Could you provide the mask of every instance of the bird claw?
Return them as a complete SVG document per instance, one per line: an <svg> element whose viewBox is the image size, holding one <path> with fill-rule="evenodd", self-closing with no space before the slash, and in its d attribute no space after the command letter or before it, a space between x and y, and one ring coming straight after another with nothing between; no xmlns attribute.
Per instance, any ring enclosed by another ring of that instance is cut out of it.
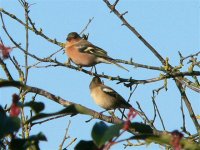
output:
<svg viewBox="0 0 200 150"><path fill-rule="evenodd" d="M83 67L82 69L82 66L78 66L78 70L81 71L82 71Z"/></svg>
<svg viewBox="0 0 200 150"><path fill-rule="evenodd" d="M89 75L93 76L95 74L91 71L89 71Z"/></svg>
<svg viewBox="0 0 200 150"><path fill-rule="evenodd" d="M70 66L71 64L71 60L69 58L65 63L65 65Z"/></svg>
<svg viewBox="0 0 200 150"><path fill-rule="evenodd" d="M92 67L89 73L91 76L94 76L94 74L97 74L97 71L95 66L92 66ZM92 72L94 67L95 71L94 73Z"/></svg>

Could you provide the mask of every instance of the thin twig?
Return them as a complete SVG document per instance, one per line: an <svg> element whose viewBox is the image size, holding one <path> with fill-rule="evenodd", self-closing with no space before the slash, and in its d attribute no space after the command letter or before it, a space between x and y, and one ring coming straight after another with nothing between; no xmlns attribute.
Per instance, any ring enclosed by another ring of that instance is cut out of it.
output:
<svg viewBox="0 0 200 150"><path fill-rule="evenodd" d="M78 138L73 138L71 141L63 150L67 150L67 148L73 144L77 139Z"/></svg>
<svg viewBox="0 0 200 150"><path fill-rule="evenodd" d="M119 13L119 11L115 9L116 8L112 6L108 0L103 0L110 9L113 13L114 12L123 23L123 25L127 26L143 43L149 48L152 52L160 61L164 66L165 64L165 60L157 51L154 47L147 42L137 30L126 21L126 19L124 19L123 15Z"/></svg>
<svg viewBox="0 0 200 150"><path fill-rule="evenodd" d="M143 120L148 123L148 124L154 131L158 131L157 130L153 124L153 122L148 119L148 118L142 109L138 101L136 101L137 105L138 105L138 109L141 111L141 115L144 117Z"/></svg>
<svg viewBox="0 0 200 150"><path fill-rule="evenodd" d="M63 117L67 116L65 115L67 114L63 114L61 115L52 117L44 120L32 123L31 122L31 127L35 126L33 125L41 124L47 122L51 120L53 120Z"/></svg>
<svg viewBox="0 0 200 150"><path fill-rule="evenodd" d="M28 19L29 8L28 10L29 6L29 4L25 1L24 0L24 5L23 5L25 12L25 20L26 24L25 28L26 34L25 32L26 36L25 34L26 39L26 43L25 48L26 53L28 53L29 49L29 31L27 27L29 26ZM25 85L27 82L29 69L28 66L28 56L29 55L25 54L25 76L24 81Z"/></svg>
<svg viewBox="0 0 200 150"><path fill-rule="evenodd" d="M132 91L130 87L130 92L129 97L127 101L129 103L131 98L133 94L137 88L138 84L137 83ZM123 109L122 114L122 120L125 112L125 109Z"/></svg>
<svg viewBox="0 0 200 150"><path fill-rule="evenodd" d="M176 80L176 84L178 88L181 95L181 97L183 100L189 112L191 118L194 124L199 135L199 139L200 137L200 126L198 122L195 114L191 105L190 101L187 96L185 92L185 90L182 85L181 83Z"/></svg>
<svg viewBox="0 0 200 150"><path fill-rule="evenodd" d="M158 114L160 120L163 128L165 131L165 126L163 120L161 116L157 105L155 101L155 96L156 98L155 93L153 89L153 92L152 101L155 109Z"/></svg>
<svg viewBox="0 0 200 150"><path fill-rule="evenodd" d="M162 71L166 72L165 71L163 67L149 66L149 65L140 64L132 61L134 60L130 59L130 61L123 60L119 59L115 59L116 62L126 64L131 65L137 68L143 68L153 70Z"/></svg>
<svg viewBox="0 0 200 150"><path fill-rule="evenodd" d="M59 150L62 150L63 145L65 141L70 137L68 136L67 136L71 122L70 120L69 120L66 130L64 137L60 145L59 146Z"/></svg>
<svg viewBox="0 0 200 150"><path fill-rule="evenodd" d="M0 57L0 64L6 75L9 80L13 80L13 78L6 65Z"/></svg>
<svg viewBox="0 0 200 150"><path fill-rule="evenodd" d="M163 86L159 87L161 88L155 89L153 90L153 94L155 91L158 96L159 92L159 91L165 88L164 84ZM152 121L154 124L156 117L156 113L157 115L156 110L156 109L155 105L153 105L154 111L154 116Z"/></svg>
<svg viewBox="0 0 200 150"><path fill-rule="evenodd" d="M86 31L88 27L94 18L93 16L91 19L89 19L88 23L86 25L83 29L79 34L80 35L84 33L85 31L85 29Z"/></svg>
<svg viewBox="0 0 200 150"><path fill-rule="evenodd" d="M39 35L48 41L61 47L64 47L65 44L61 42L59 42L55 39L52 39L48 37L43 33L42 29L38 30L35 28L28 26L27 27L28 29L32 31L36 34ZM0 12L4 13L5 14L18 22L24 26L26 26L26 25L23 21L18 18L13 14L10 13L6 11L2 8L0 8ZM29 19L29 23L30 21L31 25L35 25L34 24L30 18Z"/></svg>
<svg viewBox="0 0 200 150"><path fill-rule="evenodd" d="M183 122L182 131L190 136L191 134L187 131L185 123L186 123L185 118L185 116L183 106L183 101L181 97L181 107L180 107L182 115Z"/></svg>
<svg viewBox="0 0 200 150"><path fill-rule="evenodd" d="M200 51L194 54L189 55L185 57L184 58L180 51L178 51L180 58L180 64L183 64L183 62L186 58L187 59L191 57L198 56L200 53Z"/></svg>

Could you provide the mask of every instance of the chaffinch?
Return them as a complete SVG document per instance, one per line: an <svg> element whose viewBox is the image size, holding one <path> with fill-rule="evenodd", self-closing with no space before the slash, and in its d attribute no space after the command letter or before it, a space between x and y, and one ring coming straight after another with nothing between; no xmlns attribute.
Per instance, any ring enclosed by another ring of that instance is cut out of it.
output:
<svg viewBox="0 0 200 150"><path fill-rule="evenodd" d="M83 38L81 38L76 32L73 32L69 33L66 40L67 40L65 47L65 51L69 58L76 64L80 66L87 67L92 67L99 63L115 64L117 66L128 71L127 69L120 65L112 58L108 56L106 51L94 45Z"/></svg>
<svg viewBox="0 0 200 150"><path fill-rule="evenodd" d="M107 86L102 83L99 77L94 77L91 82L90 85L90 90L91 96L94 100L96 104L103 108L107 110L119 108L126 108L128 109L133 108L125 99L114 90L111 88Z"/></svg>

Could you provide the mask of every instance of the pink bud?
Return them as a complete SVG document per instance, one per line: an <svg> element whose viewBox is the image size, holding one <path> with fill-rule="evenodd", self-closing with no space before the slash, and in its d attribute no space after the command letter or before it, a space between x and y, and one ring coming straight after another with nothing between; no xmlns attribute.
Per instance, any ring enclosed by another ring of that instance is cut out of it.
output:
<svg viewBox="0 0 200 150"><path fill-rule="evenodd" d="M9 55L13 48L9 47L7 47L3 44L0 42L0 52L2 56L3 59L7 59L9 56Z"/></svg>

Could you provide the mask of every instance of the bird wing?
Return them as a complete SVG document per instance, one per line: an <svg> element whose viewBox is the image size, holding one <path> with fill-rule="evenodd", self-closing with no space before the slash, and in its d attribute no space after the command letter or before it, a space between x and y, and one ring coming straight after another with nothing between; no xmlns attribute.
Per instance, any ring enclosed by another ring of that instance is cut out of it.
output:
<svg viewBox="0 0 200 150"><path fill-rule="evenodd" d="M103 85L101 88L102 91L107 94L111 96L112 97L113 97L117 99L118 103L120 106L118 107L127 108L132 107L125 99L114 90L111 88L107 86Z"/></svg>
<svg viewBox="0 0 200 150"><path fill-rule="evenodd" d="M108 58L107 52L99 47L98 47L87 41L83 39L82 38L81 42L77 43L76 46L79 50L80 52L85 53L91 54L96 56L99 57L104 57Z"/></svg>
<svg viewBox="0 0 200 150"><path fill-rule="evenodd" d="M101 89L103 92L111 96L112 97L119 99L120 98L121 99L122 98L123 100L122 96L119 95L116 91L111 88L106 86L102 86Z"/></svg>

